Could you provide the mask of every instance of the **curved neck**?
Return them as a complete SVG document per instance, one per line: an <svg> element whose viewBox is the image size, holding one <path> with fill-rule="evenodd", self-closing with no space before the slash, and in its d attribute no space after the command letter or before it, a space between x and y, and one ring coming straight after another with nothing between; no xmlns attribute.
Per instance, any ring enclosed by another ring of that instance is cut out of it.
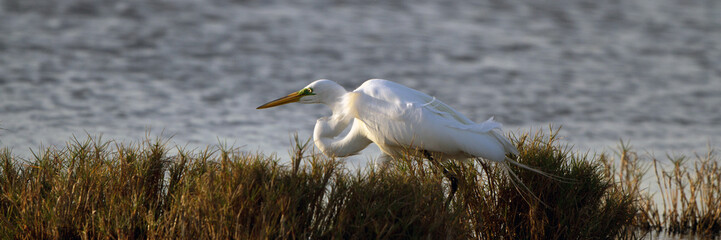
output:
<svg viewBox="0 0 721 240"><path fill-rule="evenodd" d="M322 97L319 102L328 106L332 112L332 116L328 117L324 117L317 120L313 136L315 145L327 156L334 157L342 157L354 154L366 147L370 142L366 137L361 134L355 124L348 134L342 138L336 139L348 126L354 118L353 110L353 102L355 94L347 92L342 86L334 83L334 86L327 88L323 91Z"/></svg>
<svg viewBox="0 0 721 240"><path fill-rule="evenodd" d="M366 135L365 126L360 120L355 118L357 114L357 110L354 102L359 96L359 94L350 92L343 95L341 99L335 101L331 107L333 112L332 117L324 117L317 120L313 136L315 145L327 156L332 157L343 157L355 154L368 146L371 142ZM346 135L341 138L337 138L347 127L352 122L354 123Z"/></svg>
<svg viewBox="0 0 721 240"><path fill-rule="evenodd" d="M345 96L347 95L347 91L342 86L335 84L333 87L328 89L323 92L322 97L319 102L327 106L331 109L332 113L331 117L323 117L318 119L315 126L313 136L315 145L326 155L329 156L334 155L329 153L333 153L337 147L333 147L334 145L338 145L336 140L334 138L343 132L350 122L352 118L347 114Z"/></svg>
<svg viewBox="0 0 721 240"><path fill-rule="evenodd" d="M317 121L314 131L314 143L323 153L325 155L329 157L343 157L356 154L369 145L372 142L362 134L358 125L354 124L347 135L339 139L334 138L348 125L349 121L342 121L338 122L330 121L326 118L322 118Z"/></svg>
<svg viewBox="0 0 721 240"><path fill-rule="evenodd" d="M353 94L351 94L341 87L339 87L325 94L325 97L320 102L330 108L332 113L330 117L319 118L314 131L314 135L318 134L321 136L329 138L333 138L339 135L348 125L354 117L350 108L352 108L349 99Z"/></svg>
<svg viewBox="0 0 721 240"><path fill-rule="evenodd" d="M335 154L339 140L333 139L340 134L345 127L340 125L348 125L340 121L329 121L328 117L324 117L317 120L314 130L313 136L314 142L317 148L327 156L335 156ZM331 126L331 122L333 123L334 126Z"/></svg>

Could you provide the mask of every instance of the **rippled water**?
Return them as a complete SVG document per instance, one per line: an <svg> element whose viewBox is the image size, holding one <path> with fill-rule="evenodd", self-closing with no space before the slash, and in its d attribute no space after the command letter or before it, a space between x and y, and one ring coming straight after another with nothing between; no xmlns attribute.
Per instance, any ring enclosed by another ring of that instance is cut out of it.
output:
<svg viewBox="0 0 721 240"><path fill-rule="evenodd" d="M583 149L602 152L616 145L619 139L630 140L633 146L662 156L667 153L705 152L707 143L719 147L721 125L721 3L713 0L583 1L381 1L377 2L314 0L283 3L273 1L191 0L172 1L4 0L0 6L0 123L0 145L13 148L15 153L28 154L28 149L46 145L61 145L73 136L102 135L107 139L131 141L164 133L176 144L192 148L225 141L248 151L278 152L285 157L290 134L297 131L301 137L310 137L315 119L330 112L320 106L292 105L262 111L254 109L260 104L298 89L315 79L329 78L351 89L370 78L387 78L432 95L479 122L493 115L509 130L519 132L546 128L548 124L561 125L567 142Z"/></svg>

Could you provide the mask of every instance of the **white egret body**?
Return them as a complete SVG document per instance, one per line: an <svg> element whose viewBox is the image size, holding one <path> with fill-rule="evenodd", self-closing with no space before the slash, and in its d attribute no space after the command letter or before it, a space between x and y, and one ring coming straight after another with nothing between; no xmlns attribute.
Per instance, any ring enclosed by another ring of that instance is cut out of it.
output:
<svg viewBox="0 0 721 240"><path fill-rule="evenodd" d="M314 143L326 156L343 157L356 154L371 143L375 143L385 155L384 158L399 156L406 148L419 149L434 153L442 158L462 159L478 157L497 162L507 161L506 153L518 154L518 149L501 133L501 125L491 119L481 123L474 122L439 100L426 94L390 81L379 79L368 80L352 92L348 92L341 86L333 81L322 79L313 82L299 91L261 106L257 109L272 107L293 102L308 103L323 103L332 109L332 116L318 119L314 131ZM337 137L351 124L351 129L344 137Z"/></svg>

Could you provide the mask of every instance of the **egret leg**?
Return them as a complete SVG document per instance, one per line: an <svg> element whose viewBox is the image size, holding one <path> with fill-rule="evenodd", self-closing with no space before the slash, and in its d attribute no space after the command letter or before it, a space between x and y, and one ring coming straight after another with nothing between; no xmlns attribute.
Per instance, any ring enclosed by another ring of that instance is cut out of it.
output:
<svg viewBox="0 0 721 240"><path fill-rule="evenodd" d="M458 188L458 180L455 175L451 173L444 167L441 166L439 162L436 162L432 156L427 150L423 150L423 153L426 158L433 164L441 167L446 178L448 178L451 184L451 190L448 197L446 201L446 205L448 205L454 196Z"/></svg>

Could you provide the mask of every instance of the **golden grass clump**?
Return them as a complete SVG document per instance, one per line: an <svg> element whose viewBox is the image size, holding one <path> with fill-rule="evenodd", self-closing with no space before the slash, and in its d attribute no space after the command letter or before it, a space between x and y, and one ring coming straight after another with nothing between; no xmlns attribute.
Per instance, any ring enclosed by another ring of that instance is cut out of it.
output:
<svg viewBox="0 0 721 240"><path fill-rule="evenodd" d="M637 211L632 196L612 184L607 176L603 174L601 164L595 159L590 158L586 155L572 154L571 148L558 143L557 132L552 130L547 136L540 132L533 135L525 134L513 140L517 143L520 154L519 162L533 167L556 177L551 178L511 165L511 170L516 173L520 181L533 195L524 194L523 186L516 186L499 165L491 167L479 160L475 162L482 167L466 167L462 168L464 178L459 191L461 196L455 202L457 209L463 211L470 222L472 237L480 239L594 239L626 238L635 236L630 228L630 224ZM486 174L479 173L478 169L484 169Z"/></svg>
<svg viewBox="0 0 721 240"><path fill-rule="evenodd" d="M388 238L409 237L456 238L463 232L457 218L445 210L441 182L390 172L384 175L373 171L351 174L341 166L339 161L314 155L302 155L304 149L297 149L305 163L294 170L280 164L276 158L219 147L192 153L182 150L175 156L169 156L165 143L159 140L127 145L90 140L82 142L75 140L63 149L47 148L29 161L14 158L7 149L0 156L2 167L0 177L0 239L134 238L212 238L216 239L303 238Z"/></svg>
<svg viewBox="0 0 721 240"><path fill-rule="evenodd" d="M696 161L689 162L689 158L683 156L677 157L667 156L669 162L665 164L653 156L647 159L633 151L628 145L621 142L617 155L619 162L605 155L601 156L606 174L612 177L614 184L633 196L635 203L640 209L632 224L639 230L664 232L669 235L692 236L703 238L719 237L721 233L721 167L719 167L719 160L711 149L706 156L696 156ZM644 181L645 174L652 169L655 177L652 181Z"/></svg>
<svg viewBox="0 0 721 240"><path fill-rule="evenodd" d="M90 138L84 141L74 139L62 148L46 148L28 160L17 158L7 149L0 151L0 239L11 239L179 238L248 239L270 238L315 239L339 238L348 239L428 238L435 239L583 239L637 238L644 235L639 229L667 229L672 232L705 232L710 234L719 233L719 166L712 156L705 158L690 172L680 161L670 172L656 167L664 203L664 210L660 212L642 184L643 173L651 167L624 146L619 167L608 155L590 156L573 153L571 148L557 143L557 130L550 133L523 134L513 139L520 151L520 156L509 156L555 177L547 177L512 165L508 167L478 159L432 163L417 151L409 151L407 155L380 169L372 167L351 172L337 159L330 159L312 152L308 142L295 139L290 164L281 164L277 157L243 152L236 148L221 146L195 151L180 149L171 154L165 142L159 139L126 144ZM459 188L453 199L446 205L449 188L443 168L457 177ZM507 171L514 172L518 180L513 180Z"/></svg>
<svg viewBox="0 0 721 240"><path fill-rule="evenodd" d="M697 160L693 163L693 167L689 166L686 157L669 157L673 166L669 170L663 169L659 170L659 162L653 158L653 162L664 210L661 215L664 221L660 227L664 227L672 234L686 234L691 233L705 235L718 235L721 230L721 168L718 161L711 150L707 156L696 156Z"/></svg>

